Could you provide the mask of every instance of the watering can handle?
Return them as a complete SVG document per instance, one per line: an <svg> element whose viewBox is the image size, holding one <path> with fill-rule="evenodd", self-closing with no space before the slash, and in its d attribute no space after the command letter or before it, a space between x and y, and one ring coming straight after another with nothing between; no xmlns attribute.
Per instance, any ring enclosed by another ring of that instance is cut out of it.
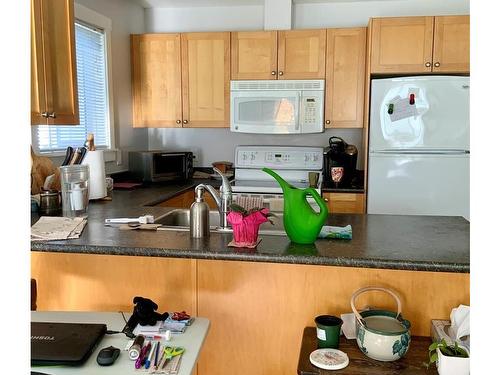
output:
<svg viewBox="0 0 500 375"><path fill-rule="evenodd" d="M310 194L319 206L320 207L320 211L327 210L328 210L327 206L326 206L325 202L320 196L317 191L313 188L306 188L304 190L306 194Z"/></svg>
<svg viewBox="0 0 500 375"><path fill-rule="evenodd" d="M359 289L353 293L350 303L351 304L351 308L356 317L356 318L361 325L365 326L364 320L360 314L357 310L355 306L355 301L358 296L363 293L367 291L381 291L385 292L389 294L396 300L397 304L397 312L396 319L398 319L401 314L401 302L397 294L393 291L389 289L382 287L365 287Z"/></svg>

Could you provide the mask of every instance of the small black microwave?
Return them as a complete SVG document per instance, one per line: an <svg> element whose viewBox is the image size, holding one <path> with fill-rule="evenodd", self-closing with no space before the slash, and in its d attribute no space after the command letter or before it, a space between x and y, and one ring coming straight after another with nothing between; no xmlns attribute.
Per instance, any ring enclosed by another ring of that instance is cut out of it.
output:
<svg viewBox="0 0 500 375"><path fill-rule="evenodd" d="M154 150L156 151L137 151L129 152L129 169L133 177L145 182L165 182L184 181L190 179L193 175L193 152L169 152Z"/></svg>

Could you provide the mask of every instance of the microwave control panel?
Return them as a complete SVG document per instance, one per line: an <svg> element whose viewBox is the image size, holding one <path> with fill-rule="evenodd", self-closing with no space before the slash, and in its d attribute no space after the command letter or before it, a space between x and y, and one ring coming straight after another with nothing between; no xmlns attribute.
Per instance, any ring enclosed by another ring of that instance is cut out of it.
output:
<svg viewBox="0 0 500 375"><path fill-rule="evenodd" d="M317 120L318 104L318 99L314 97L304 97L303 100L303 124L306 125L312 125L316 124Z"/></svg>
<svg viewBox="0 0 500 375"><path fill-rule="evenodd" d="M322 169L323 165L323 149L315 147L283 147L271 146L267 147L263 146L259 147L258 146L253 148L249 147L239 147L236 151L236 166L246 168L261 168L266 167L270 168L291 169Z"/></svg>

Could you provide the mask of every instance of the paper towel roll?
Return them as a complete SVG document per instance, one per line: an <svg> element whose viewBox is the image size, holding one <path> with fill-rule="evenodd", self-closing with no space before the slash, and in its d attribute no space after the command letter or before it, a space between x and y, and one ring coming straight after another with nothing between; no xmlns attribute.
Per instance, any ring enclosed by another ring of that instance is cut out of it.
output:
<svg viewBox="0 0 500 375"><path fill-rule="evenodd" d="M104 155L102 150L98 150L94 151L87 151L83 160L81 164L85 164L89 165L89 199L99 199L104 197L107 195L105 169L104 159Z"/></svg>

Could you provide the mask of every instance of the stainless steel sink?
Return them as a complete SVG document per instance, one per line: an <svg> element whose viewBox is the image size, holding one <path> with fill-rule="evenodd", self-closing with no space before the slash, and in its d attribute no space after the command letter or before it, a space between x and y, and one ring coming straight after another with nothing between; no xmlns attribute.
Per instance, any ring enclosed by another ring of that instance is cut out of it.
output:
<svg viewBox="0 0 500 375"><path fill-rule="evenodd" d="M190 219L190 213L189 209L175 209L155 219L155 223L163 225L157 230L189 231ZM259 234L266 235L270 235L287 236L283 226L283 218L282 213L278 213L275 217L271 217L274 223L274 225L268 222L261 225L259 230ZM210 230L214 232L227 232L231 233L232 229L226 230L219 228L219 212L214 210L209 212L209 220Z"/></svg>

